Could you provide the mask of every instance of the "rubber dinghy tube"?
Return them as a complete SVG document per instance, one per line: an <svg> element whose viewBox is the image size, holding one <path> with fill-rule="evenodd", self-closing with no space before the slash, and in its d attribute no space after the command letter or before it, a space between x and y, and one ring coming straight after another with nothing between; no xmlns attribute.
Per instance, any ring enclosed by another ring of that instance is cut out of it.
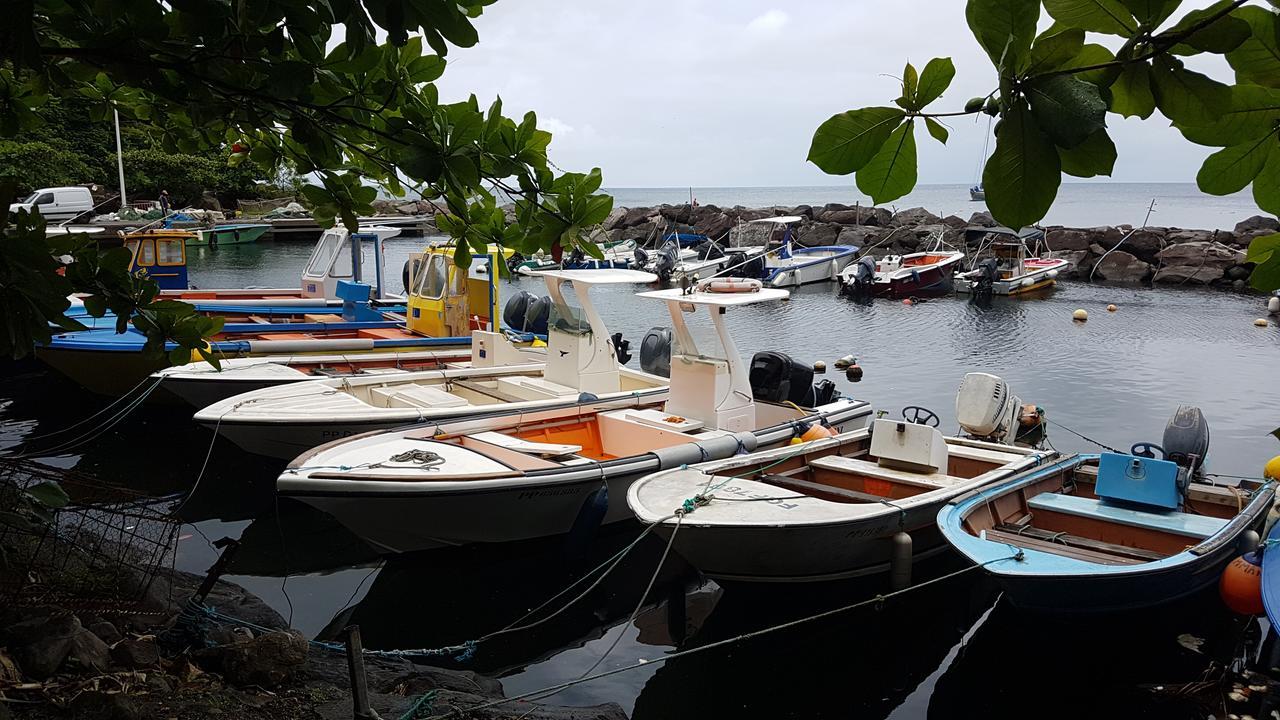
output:
<svg viewBox="0 0 1280 720"><path fill-rule="evenodd" d="M749 432L740 432L733 434L654 450L649 453L659 458L659 470L664 470L733 456L740 448L749 453L756 449L757 441L756 434Z"/></svg>
<svg viewBox="0 0 1280 720"><path fill-rule="evenodd" d="M700 290L716 293L749 293L758 292L763 286L761 281L748 278L725 277L712 279L705 281L699 286Z"/></svg>

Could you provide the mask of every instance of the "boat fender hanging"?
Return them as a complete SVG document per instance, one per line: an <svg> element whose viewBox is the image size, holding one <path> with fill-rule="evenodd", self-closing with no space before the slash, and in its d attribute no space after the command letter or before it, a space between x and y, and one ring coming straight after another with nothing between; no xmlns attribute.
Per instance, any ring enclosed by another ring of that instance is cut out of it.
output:
<svg viewBox="0 0 1280 720"><path fill-rule="evenodd" d="M911 579L913 548L913 538L906 532L900 530L891 537L892 549L890 563L890 586L893 591L903 590L911 585Z"/></svg>
<svg viewBox="0 0 1280 720"><path fill-rule="evenodd" d="M1234 612L1244 615L1261 615L1264 611L1262 597L1261 580L1262 576L1260 555L1255 551L1239 556L1229 564L1219 580L1219 592L1224 604Z"/></svg>

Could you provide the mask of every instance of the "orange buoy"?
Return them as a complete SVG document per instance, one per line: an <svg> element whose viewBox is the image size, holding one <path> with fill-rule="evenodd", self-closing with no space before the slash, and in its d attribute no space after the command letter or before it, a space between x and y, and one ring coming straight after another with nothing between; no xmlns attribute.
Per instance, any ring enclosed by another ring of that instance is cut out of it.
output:
<svg viewBox="0 0 1280 720"><path fill-rule="evenodd" d="M909 306L914 304L912 300L910 298L906 298L901 302L905 305Z"/></svg>
<svg viewBox="0 0 1280 720"><path fill-rule="evenodd" d="M1261 615L1264 611L1261 588L1261 559L1256 552L1249 552L1237 558L1230 563L1221 576L1219 586L1220 595L1224 603L1234 612L1244 615Z"/></svg>
<svg viewBox="0 0 1280 720"><path fill-rule="evenodd" d="M814 423L807 428L800 436L801 441L807 442L833 436L833 431L819 423Z"/></svg>

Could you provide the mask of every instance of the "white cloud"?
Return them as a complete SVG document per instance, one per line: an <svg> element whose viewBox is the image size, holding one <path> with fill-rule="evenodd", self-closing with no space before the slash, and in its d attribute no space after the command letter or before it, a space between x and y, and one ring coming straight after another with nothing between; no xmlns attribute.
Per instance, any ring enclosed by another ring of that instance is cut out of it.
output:
<svg viewBox="0 0 1280 720"><path fill-rule="evenodd" d="M790 17L786 12L776 9L771 9L749 21L746 27L748 32L760 35L776 35L789 23Z"/></svg>
<svg viewBox="0 0 1280 720"><path fill-rule="evenodd" d="M540 117L538 123L539 127L550 132L556 137L562 137L571 133L574 131L574 127L554 117Z"/></svg>

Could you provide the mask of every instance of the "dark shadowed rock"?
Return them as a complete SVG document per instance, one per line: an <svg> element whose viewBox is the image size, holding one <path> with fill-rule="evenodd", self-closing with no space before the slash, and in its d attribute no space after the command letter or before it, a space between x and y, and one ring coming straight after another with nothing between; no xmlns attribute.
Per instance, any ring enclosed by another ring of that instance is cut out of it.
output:
<svg viewBox="0 0 1280 720"><path fill-rule="evenodd" d="M892 216L891 225L896 226L905 226L936 225L941 223L942 219L922 207L916 207L897 212Z"/></svg>
<svg viewBox="0 0 1280 720"><path fill-rule="evenodd" d="M727 234L736 224L733 218L729 217L725 212L716 211L701 214L695 225L698 230L714 240L718 240Z"/></svg>
<svg viewBox="0 0 1280 720"><path fill-rule="evenodd" d="M84 720L137 720L143 717L142 709L130 698L126 694L95 691L88 691L79 694L72 702L70 708L73 717Z"/></svg>
<svg viewBox="0 0 1280 720"><path fill-rule="evenodd" d="M9 649L12 657L25 676L42 681L54 674L67 658L76 636L85 631L76 617L71 615L29 619L10 626L3 633L4 643Z"/></svg>
<svg viewBox="0 0 1280 720"><path fill-rule="evenodd" d="M159 664L160 652L155 640L138 638L128 638L120 641L111 648L111 658L117 664L130 669L138 669L155 667Z"/></svg>
<svg viewBox="0 0 1280 720"><path fill-rule="evenodd" d="M624 207L615 207L610 213L602 224L602 227L606 230L612 230L621 227L623 222L629 213L629 209Z"/></svg>
<svg viewBox="0 0 1280 720"><path fill-rule="evenodd" d="M1080 267L1090 255L1087 250L1069 251L1060 250L1047 253L1048 257L1067 260L1071 265L1062 274L1066 277L1076 277L1080 270Z"/></svg>
<svg viewBox="0 0 1280 720"><path fill-rule="evenodd" d="M791 208L785 209L784 215L794 215L802 217L808 220L814 219L814 211L812 207L808 205L801 204Z"/></svg>
<svg viewBox="0 0 1280 720"><path fill-rule="evenodd" d="M1088 231L1079 229L1059 228L1054 228L1046 231L1046 242L1053 251L1076 251L1087 250L1093 241L1093 235Z"/></svg>
<svg viewBox="0 0 1280 720"><path fill-rule="evenodd" d="M1246 219L1236 224L1233 232L1237 235L1250 235L1280 232L1280 221L1273 217L1258 215Z"/></svg>
<svg viewBox="0 0 1280 720"><path fill-rule="evenodd" d="M848 225L858 225L885 226L889 225L892 218L890 211L884 208L872 207L842 207L841 209L825 210L815 216L817 220Z"/></svg>
<svg viewBox="0 0 1280 720"><path fill-rule="evenodd" d="M1151 266L1128 252L1121 250L1116 250L1108 254L1097 262L1093 268L1095 279L1101 279L1114 282L1140 282L1146 279L1151 273Z"/></svg>
<svg viewBox="0 0 1280 720"><path fill-rule="evenodd" d="M99 637L85 628L81 628L73 637L67 654L66 665L72 670L96 672L104 672L109 668L111 659L109 648Z"/></svg>
<svg viewBox="0 0 1280 720"><path fill-rule="evenodd" d="M622 219L614 226L628 228L646 223L649 219L658 215L658 211L653 208L645 207L630 208Z"/></svg>
<svg viewBox="0 0 1280 720"><path fill-rule="evenodd" d="M953 229L962 230L970 224L956 215L947 215L942 221L944 224Z"/></svg>
<svg viewBox="0 0 1280 720"><path fill-rule="evenodd" d="M873 226L843 226L837 238L838 244L852 245L865 249L870 247L880 240L887 231Z"/></svg>
<svg viewBox="0 0 1280 720"><path fill-rule="evenodd" d="M972 214L969 219L968 224L973 226L994 227L997 225L992 215L986 211L980 211Z"/></svg>
<svg viewBox="0 0 1280 720"><path fill-rule="evenodd" d="M110 622L105 620L100 620L89 625L88 629L109 645L111 645L121 640L122 636L116 626Z"/></svg>
<svg viewBox="0 0 1280 720"><path fill-rule="evenodd" d="M826 246L836 244L842 227L832 223L808 223L802 225L799 231L795 236L795 241L800 245L806 247Z"/></svg>
<svg viewBox="0 0 1280 720"><path fill-rule="evenodd" d="M1232 281L1239 280L1245 280L1252 274L1252 265L1235 265L1230 267L1225 272L1223 276Z"/></svg>
<svg viewBox="0 0 1280 720"><path fill-rule="evenodd" d="M1133 231L1120 245L1118 250L1122 250L1144 259L1152 259L1163 248L1166 241L1165 231L1148 228Z"/></svg>
<svg viewBox="0 0 1280 720"><path fill-rule="evenodd" d="M275 687L289 679L306 662L308 649L307 641L298 631L291 631L267 633L251 640L210 649L216 656L219 670L229 682L239 685L256 685L266 688Z"/></svg>

